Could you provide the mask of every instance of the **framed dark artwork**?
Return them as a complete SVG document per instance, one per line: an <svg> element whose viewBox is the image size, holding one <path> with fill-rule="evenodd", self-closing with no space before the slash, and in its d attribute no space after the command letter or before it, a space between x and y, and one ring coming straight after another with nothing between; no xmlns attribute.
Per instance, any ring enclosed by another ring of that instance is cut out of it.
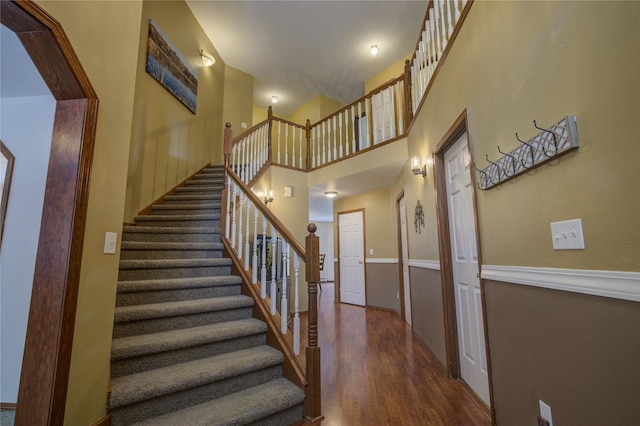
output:
<svg viewBox="0 0 640 426"><path fill-rule="evenodd" d="M149 32L147 46L146 71L177 99L187 107L192 113L196 114L197 99L198 73L190 64L182 54L166 36L151 18L149 21Z"/></svg>
<svg viewBox="0 0 640 426"><path fill-rule="evenodd" d="M416 233L421 234L421 233L422 228L426 226L425 225L424 218L425 220L424 210L422 205L418 199L417 201L414 213L414 224Z"/></svg>
<svg viewBox="0 0 640 426"><path fill-rule="evenodd" d="M0 158L0 190L1 194L0 209L0 243L1 245L6 214L12 175L14 162L15 158L6 146L0 141L0 148L1 153Z"/></svg>

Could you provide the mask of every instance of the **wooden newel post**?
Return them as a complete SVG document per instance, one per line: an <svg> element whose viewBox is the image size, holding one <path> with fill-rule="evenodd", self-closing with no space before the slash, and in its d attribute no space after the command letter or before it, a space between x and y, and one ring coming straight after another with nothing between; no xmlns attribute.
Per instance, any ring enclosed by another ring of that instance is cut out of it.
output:
<svg viewBox="0 0 640 426"><path fill-rule="evenodd" d="M320 264L319 239L315 234L317 227L313 222L308 227L309 235L305 238L306 245L305 249L306 253L306 280L308 284L308 345L306 349L306 372L308 384L305 390L306 396L304 404L304 416L307 421L313 423L319 422L324 418L321 413L321 368L320 349L318 346L318 311L317 304L318 284L320 280Z"/></svg>

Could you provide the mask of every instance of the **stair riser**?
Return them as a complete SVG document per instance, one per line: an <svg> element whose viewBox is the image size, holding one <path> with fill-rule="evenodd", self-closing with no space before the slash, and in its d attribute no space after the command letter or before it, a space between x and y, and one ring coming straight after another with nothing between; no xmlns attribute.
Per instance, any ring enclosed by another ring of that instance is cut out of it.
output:
<svg viewBox="0 0 640 426"><path fill-rule="evenodd" d="M135 219L138 226L170 227L203 227L220 228L220 218L215 219L193 220L186 218L183 220L145 220Z"/></svg>
<svg viewBox="0 0 640 426"><path fill-rule="evenodd" d="M120 255L120 260L143 260L166 259L199 259L222 258L222 250L121 250Z"/></svg>
<svg viewBox="0 0 640 426"><path fill-rule="evenodd" d="M194 300L208 298L241 295L241 289L240 285L225 285L223 286L217 286L158 291L123 293L118 294L116 298L116 306L128 306L142 304L158 303L176 301Z"/></svg>
<svg viewBox="0 0 640 426"><path fill-rule="evenodd" d="M207 266L203 267L187 267L165 268L137 269L119 269L118 281L123 281L140 280L174 278L205 277L220 275L229 275L231 271L230 266Z"/></svg>
<svg viewBox="0 0 640 426"><path fill-rule="evenodd" d="M192 185L194 186L182 187L176 188L175 195L208 195L219 194L223 189L223 185L211 185L213 186L205 185Z"/></svg>
<svg viewBox="0 0 640 426"><path fill-rule="evenodd" d="M206 186L220 187L224 185L224 181L223 178L211 178L203 177L205 178L191 180L186 182L186 187L191 188L191 187Z"/></svg>
<svg viewBox="0 0 640 426"><path fill-rule="evenodd" d="M164 202L165 205L182 205L186 204L189 205L202 204L221 203L221 195L209 195L205 197L202 196L198 197L185 195L177 196L166 196Z"/></svg>
<svg viewBox="0 0 640 426"><path fill-rule="evenodd" d="M266 344L266 333L258 334L201 345L151 354L132 358L112 361L111 365L112 371L112 377L118 377L129 374L133 374L158 368L231 352L250 348Z"/></svg>
<svg viewBox="0 0 640 426"><path fill-rule="evenodd" d="M204 325L251 318L252 316L252 307L243 307L245 308L230 309L222 311L209 312L152 319L114 324L113 337L116 338L173 330L182 329Z"/></svg>
<svg viewBox="0 0 640 426"><path fill-rule="evenodd" d="M290 408L277 413L267 417L261 419L246 426L274 426L291 425L295 423L301 422L303 418L303 404L299 404Z"/></svg>
<svg viewBox="0 0 640 426"><path fill-rule="evenodd" d="M153 242L188 242L197 243L201 242L208 243L220 242L220 233L212 233L208 234L202 233L153 233L131 232L124 232L122 236L122 241Z"/></svg>
<svg viewBox="0 0 640 426"><path fill-rule="evenodd" d="M202 208L194 209L196 208L172 209L166 209L152 208L152 215L198 215L206 214L210 215L212 214L216 214L220 215L221 211L221 206L216 206L214 207Z"/></svg>
<svg viewBox="0 0 640 426"><path fill-rule="evenodd" d="M112 409L112 426L127 425L181 409L217 398L260 384L279 378L282 374L282 366L274 366L218 381L197 387L143 401L114 409ZM280 423L284 425L289 423Z"/></svg>

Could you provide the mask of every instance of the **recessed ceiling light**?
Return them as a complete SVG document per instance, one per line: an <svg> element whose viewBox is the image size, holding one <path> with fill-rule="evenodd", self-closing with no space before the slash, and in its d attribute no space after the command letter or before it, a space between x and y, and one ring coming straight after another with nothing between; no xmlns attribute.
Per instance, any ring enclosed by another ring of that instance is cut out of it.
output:
<svg viewBox="0 0 640 426"><path fill-rule="evenodd" d="M372 56L376 56L379 52L379 49L377 45L372 45L370 48L370 53Z"/></svg>
<svg viewBox="0 0 640 426"><path fill-rule="evenodd" d="M323 194L328 198L334 198L336 197L338 193L334 191L328 191Z"/></svg>

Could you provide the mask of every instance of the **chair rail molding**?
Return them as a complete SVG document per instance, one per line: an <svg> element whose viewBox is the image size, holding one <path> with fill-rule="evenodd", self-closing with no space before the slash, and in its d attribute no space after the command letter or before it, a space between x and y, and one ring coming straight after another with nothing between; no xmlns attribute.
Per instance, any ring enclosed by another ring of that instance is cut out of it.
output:
<svg viewBox="0 0 640 426"><path fill-rule="evenodd" d="M440 270L440 262L436 260L411 259L410 259L408 263L410 267L415 267L425 269Z"/></svg>
<svg viewBox="0 0 640 426"><path fill-rule="evenodd" d="M481 279L491 280L572 292L639 302L640 300L640 272L610 271L548 268L488 265L483 265L481 271Z"/></svg>

